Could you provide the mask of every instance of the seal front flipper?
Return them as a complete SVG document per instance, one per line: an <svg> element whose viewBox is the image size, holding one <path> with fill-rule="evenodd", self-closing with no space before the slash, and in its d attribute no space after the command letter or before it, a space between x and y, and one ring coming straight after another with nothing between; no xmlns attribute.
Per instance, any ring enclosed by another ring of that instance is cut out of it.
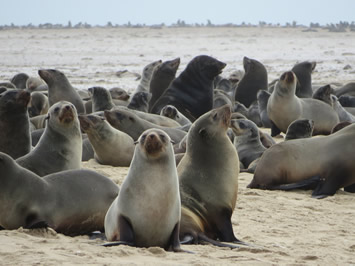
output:
<svg viewBox="0 0 355 266"><path fill-rule="evenodd" d="M296 183L286 184L275 186L271 186L267 188L270 190L280 190L287 191L299 189L306 190L311 190L316 189L316 188L319 184L321 181L321 177L319 176L315 176L310 178L309 178Z"/></svg>
<svg viewBox="0 0 355 266"><path fill-rule="evenodd" d="M119 233L119 241L111 242L103 244L102 245L102 246L109 247L113 246L122 245L135 246L134 234L133 229L130 223L124 216L120 215L118 219L119 229L118 227Z"/></svg>
<svg viewBox="0 0 355 266"><path fill-rule="evenodd" d="M339 177L339 175L337 179L336 175L334 178L321 179L318 185L315 189L312 194L312 198L321 199L325 198L329 196L333 196L339 188L339 181L337 180Z"/></svg>
<svg viewBox="0 0 355 266"><path fill-rule="evenodd" d="M269 120L271 121L271 136L274 137L280 134L281 132L281 130L275 125L273 121Z"/></svg>
<svg viewBox="0 0 355 266"><path fill-rule="evenodd" d="M355 182L354 184L344 187L344 191L352 193L355 193Z"/></svg>

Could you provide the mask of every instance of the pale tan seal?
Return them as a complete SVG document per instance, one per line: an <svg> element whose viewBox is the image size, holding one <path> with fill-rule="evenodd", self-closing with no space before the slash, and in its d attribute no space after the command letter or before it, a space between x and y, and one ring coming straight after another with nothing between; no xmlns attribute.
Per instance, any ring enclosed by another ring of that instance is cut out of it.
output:
<svg viewBox="0 0 355 266"><path fill-rule="evenodd" d="M179 231L181 212L178 178L176 169L173 148L170 138L164 131L157 129L149 129L142 134L138 140L135 150L133 159L128 173L122 185L118 197L114 200L105 217L105 232L106 236L109 241L119 241L118 244L126 244L141 247L159 246L167 250L171 248L174 251L180 251Z"/></svg>
<svg viewBox="0 0 355 266"><path fill-rule="evenodd" d="M134 149L135 148L133 139L127 134L123 132L118 130L110 125L104 118L96 115L80 115L79 117L81 128L87 134L95 152L95 159L101 164L116 166L123 166L128 167L130 164L133 157Z"/></svg>
<svg viewBox="0 0 355 266"><path fill-rule="evenodd" d="M248 186L249 188L270 189L279 189L286 190L299 188L302 189L314 189L312 196L314 197L321 198L335 194L338 189L344 187L347 191L353 189L355 182L355 165L352 160L354 152L355 140L355 124L352 124L330 135L313 138L299 139L282 142L274 145L265 151L258 164L252 181Z"/></svg>
<svg viewBox="0 0 355 266"><path fill-rule="evenodd" d="M74 105L66 101L62 101L55 104L49 108L47 125L44 132L35 148L28 154L17 159L17 163L26 168L41 176L44 176L53 173L71 169L81 169L82 147L82 139L79 122L76 110Z"/></svg>
<svg viewBox="0 0 355 266"><path fill-rule="evenodd" d="M161 64L162 62L161 60L157 60L157 61L152 62L145 66L142 72L142 76L141 77L140 82L134 92L133 95L138 92L149 92L150 82L155 68Z"/></svg>
<svg viewBox="0 0 355 266"><path fill-rule="evenodd" d="M0 153L0 170L1 174L0 179L1 184L0 189L0 226L8 230L17 229L20 227L29 228L45 227L49 226L58 232L68 235L74 235L87 234L98 230L103 231L104 227L104 217L110 205L117 195L119 190L118 186L108 178L90 170L70 170L48 175L42 178L28 170L20 166L10 157L3 153Z"/></svg>
<svg viewBox="0 0 355 266"><path fill-rule="evenodd" d="M177 167L180 184L180 188L182 207L182 214L180 232L180 238L182 241L191 240L188 242L197 243L204 239L219 246L228 246L217 241L241 243L234 235L231 219L232 214L235 208L238 191L239 157L236 150L226 133L230 124L231 110L230 106L224 106L210 111L198 118L192 125L187 135L186 152L184 156Z"/></svg>
<svg viewBox="0 0 355 266"><path fill-rule="evenodd" d="M39 115L43 115L47 114L49 108L49 104L48 97L42 93L36 91L31 93L31 99L28 106L28 112L30 117L34 117Z"/></svg>
<svg viewBox="0 0 355 266"><path fill-rule="evenodd" d="M332 129L339 121L338 116L331 106L321 101L309 98L298 98L295 94L297 80L295 74L292 72L284 72L281 76L279 81L275 84L275 88L268 101L267 108L267 112L270 119L277 127L280 130L285 133L289 125L294 121L301 118L313 120L314 122L314 128L313 135L324 134L330 134Z"/></svg>

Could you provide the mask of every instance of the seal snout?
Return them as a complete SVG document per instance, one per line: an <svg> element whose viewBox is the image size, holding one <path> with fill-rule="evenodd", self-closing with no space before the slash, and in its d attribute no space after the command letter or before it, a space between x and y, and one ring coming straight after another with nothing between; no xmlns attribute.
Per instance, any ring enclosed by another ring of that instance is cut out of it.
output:
<svg viewBox="0 0 355 266"><path fill-rule="evenodd" d="M147 154L151 155L155 155L161 152L163 148L169 137L163 131L153 130L148 130L142 134L139 141L140 143L143 147Z"/></svg>
<svg viewBox="0 0 355 266"><path fill-rule="evenodd" d="M75 112L74 111L74 106L70 104L67 104L63 106L60 111L59 118L60 121L65 123L69 123L73 121L74 119Z"/></svg>
<svg viewBox="0 0 355 266"><path fill-rule="evenodd" d="M280 78L281 81L287 81L285 82L290 83L294 82L295 78L294 73L292 71L288 71L288 72L283 73Z"/></svg>
<svg viewBox="0 0 355 266"><path fill-rule="evenodd" d="M164 107L162 111L162 113L163 115L168 117L171 118L175 117L177 115L177 111L176 110L173 106L169 105L168 105Z"/></svg>
<svg viewBox="0 0 355 266"><path fill-rule="evenodd" d="M22 106L27 106L29 104L31 97L31 96L30 92L23 90L22 90L18 92L17 97L17 101L22 104L24 105Z"/></svg>
<svg viewBox="0 0 355 266"><path fill-rule="evenodd" d="M223 125L227 128L230 126L231 120L231 107L229 105L225 105L217 109L217 113L220 117Z"/></svg>

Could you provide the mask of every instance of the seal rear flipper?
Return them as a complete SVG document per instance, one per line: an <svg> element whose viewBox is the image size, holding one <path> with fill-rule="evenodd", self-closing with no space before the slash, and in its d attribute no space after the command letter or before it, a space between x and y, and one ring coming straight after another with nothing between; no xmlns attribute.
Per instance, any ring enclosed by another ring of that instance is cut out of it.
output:
<svg viewBox="0 0 355 266"><path fill-rule="evenodd" d="M333 180L329 180L321 179L318 185L315 189L312 194L312 198L321 199L325 198L329 196L333 196L335 194L339 187L336 183L336 178L331 179Z"/></svg>
<svg viewBox="0 0 355 266"><path fill-rule="evenodd" d="M309 178L296 183L287 184L275 186L269 186L268 189L271 190L278 190L289 191L298 189L307 190L311 190L316 189L319 184L321 181L321 177L319 176L316 176Z"/></svg>
<svg viewBox="0 0 355 266"><path fill-rule="evenodd" d="M101 244L101 246L108 247L116 246L121 245L125 245L132 246L133 248L134 244L132 243L131 243L124 241L114 241L116 242L112 242Z"/></svg>
<svg viewBox="0 0 355 266"><path fill-rule="evenodd" d="M274 137L280 134L281 132L281 130L275 125L273 121L269 120L271 121L271 136Z"/></svg>
<svg viewBox="0 0 355 266"><path fill-rule="evenodd" d="M352 193L355 193L355 183L349 186L344 187L344 191Z"/></svg>
<svg viewBox="0 0 355 266"><path fill-rule="evenodd" d="M95 231L88 234L90 240L100 239L103 240L107 240L105 233L103 233L99 231Z"/></svg>
<svg viewBox="0 0 355 266"><path fill-rule="evenodd" d="M111 242L103 244L102 245L102 246L109 247L113 246L122 245L135 246L134 234L133 229L130 222L124 216L120 215L118 219L118 223L119 227L118 229L119 233L119 241Z"/></svg>
<svg viewBox="0 0 355 266"><path fill-rule="evenodd" d="M199 233L198 236L198 243L202 244L204 242L211 244L215 246L222 247L228 247L232 249L239 248L241 248L238 246L229 244L220 242L212 239L208 237L204 234L203 233Z"/></svg>

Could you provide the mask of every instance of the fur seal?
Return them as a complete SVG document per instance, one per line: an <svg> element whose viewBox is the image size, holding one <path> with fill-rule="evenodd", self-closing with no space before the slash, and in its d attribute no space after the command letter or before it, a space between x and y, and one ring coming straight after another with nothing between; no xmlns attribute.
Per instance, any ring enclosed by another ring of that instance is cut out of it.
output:
<svg viewBox="0 0 355 266"><path fill-rule="evenodd" d="M109 91L111 95L112 99L120 100L125 101L127 101L130 97L130 96L124 89L117 87L112 87L114 88L109 89Z"/></svg>
<svg viewBox="0 0 355 266"><path fill-rule="evenodd" d="M180 142L182 138L186 135L186 132L176 128L163 127L143 119L128 109L127 110L123 109L116 109L110 110L105 110L104 115L107 120L113 127L126 133L131 136L136 141L142 133L146 130L150 128L156 128L161 129L166 132L175 143Z"/></svg>
<svg viewBox="0 0 355 266"><path fill-rule="evenodd" d="M352 124L351 122L345 121L343 122L338 123L335 127L334 125L334 129L333 127L331 134L333 134L338 131Z"/></svg>
<svg viewBox="0 0 355 266"><path fill-rule="evenodd" d="M268 82L267 71L264 65L260 62L254 59L251 59L247 57L243 57L243 64L245 73L242 79L238 83L235 94L235 100L240 102L248 108L253 102L257 100L257 92L260 90L268 90Z"/></svg>
<svg viewBox="0 0 355 266"><path fill-rule="evenodd" d="M138 92L149 92L149 87L152 76L155 68L163 62L161 60L157 60L157 61L152 62L145 66L142 72L142 76L141 77L140 82L137 87L133 94L137 93Z"/></svg>
<svg viewBox="0 0 355 266"><path fill-rule="evenodd" d="M39 76L47 83L48 87L48 98L50 106L54 105L57 102L62 101L66 101L71 102L75 106L78 113L81 114L85 114L85 107L81 98L77 91L73 88L66 76L58 70L52 69L43 69L38 71Z"/></svg>
<svg viewBox="0 0 355 266"><path fill-rule="evenodd" d="M269 118L277 127L281 131L285 133L288 127L293 121L302 118L314 120L314 135L323 134L330 134L331 130L339 121L338 116L331 106L321 101L309 98L298 98L295 94L297 79L293 72L289 71L282 74L279 81L276 83L275 88L268 101L267 110Z"/></svg>
<svg viewBox="0 0 355 266"><path fill-rule="evenodd" d="M130 103L126 106L130 109L132 109L144 112L148 112L148 108L149 102L152 96L151 93L141 91L143 92L138 92L134 94L131 98Z"/></svg>
<svg viewBox="0 0 355 266"><path fill-rule="evenodd" d="M279 143L271 147L265 151L258 164L252 181L248 186L249 188L290 190L298 188L303 189L314 189L311 197L322 198L335 194L338 189L344 187L345 190L350 189L355 182L355 165L350 159L353 155L353 148L355 145L355 124L352 124L331 135L317 138L311 138L292 140Z"/></svg>
<svg viewBox="0 0 355 266"><path fill-rule="evenodd" d="M346 95L355 96L355 82L352 82L348 83L343 86L342 87L335 90L335 94L338 98L339 97L342 95Z"/></svg>
<svg viewBox="0 0 355 266"><path fill-rule="evenodd" d="M263 125L261 120L259 108L258 101L256 100L249 106L247 115L248 119L254 122L258 127L262 127Z"/></svg>
<svg viewBox="0 0 355 266"><path fill-rule="evenodd" d="M297 119L290 124L286 132L285 139L286 140L297 139L304 138L308 138L312 137L314 127L314 123L312 120L308 119Z"/></svg>
<svg viewBox="0 0 355 266"><path fill-rule="evenodd" d="M79 115L79 119L82 130L87 134L95 152L95 159L101 164L116 166L123 166L128 167L130 164L133 156L134 148L134 142L132 138L127 134L113 127L102 117L94 115Z"/></svg>
<svg viewBox="0 0 355 266"><path fill-rule="evenodd" d="M82 149L82 139L79 122L75 106L69 102L61 101L50 107L48 114L48 118L47 125L42 136L34 149L26 155L21 157L16 160L18 164L30 170L40 176L44 176L52 173L72 169L81 169Z"/></svg>
<svg viewBox="0 0 355 266"><path fill-rule="evenodd" d="M180 58L177 58L172 60L166 61L159 65L155 68L150 82L149 91L152 95L152 96L149 103L149 113L155 103L169 86L174 79L178 68L180 64Z"/></svg>
<svg viewBox="0 0 355 266"><path fill-rule="evenodd" d="M341 95L338 99L340 103L343 107L355 107L355 96L345 95Z"/></svg>
<svg viewBox="0 0 355 266"><path fill-rule="evenodd" d="M31 99L28 106L28 112L30 117L34 117L39 115L43 115L47 114L49 108L49 104L48 97L42 93L40 92L36 92L36 91L31 93Z"/></svg>
<svg viewBox="0 0 355 266"><path fill-rule="evenodd" d="M90 144L90 140L87 138L82 140L82 161L88 161L95 158L95 152L91 143Z"/></svg>
<svg viewBox="0 0 355 266"><path fill-rule="evenodd" d="M160 115L165 116L174 120L177 122L182 126L191 124L191 121L187 118L181 113L178 110L175 106L170 105L166 105L166 106L162 108Z"/></svg>
<svg viewBox="0 0 355 266"><path fill-rule="evenodd" d="M233 105L232 102L232 101L228 95L222 90L216 89L214 89L213 94L213 109L220 107L227 104L231 106Z"/></svg>
<svg viewBox="0 0 355 266"><path fill-rule="evenodd" d="M238 153L238 156L240 161L247 170L251 163L260 158L266 149L261 142L260 139L259 129L255 123L249 120L239 119L232 119L230 125L232 129L235 136L233 143Z"/></svg>
<svg viewBox="0 0 355 266"><path fill-rule="evenodd" d="M230 124L231 112L230 106L224 106L212 110L199 117L192 125L187 135L186 152L184 156L177 167L180 185L181 202L182 204L181 214L180 239L184 241L189 238L191 243L197 243L202 240L206 240L216 245L225 246L230 246L217 241L241 243L235 236L231 221L231 217L236 204L238 189L239 160L237 151L228 137L226 133Z"/></svg>
<svg viewBox="0 0 355 266"><path fill-rule="evenodd" d="M20 166L10 157L3 153L0 153L0 170L1 174L0 199L0 226L6 229L11 230L21 227L27 228L50 227L56 231L71 236L90 233L98 230L103 231L104 227L104 218L107 210L114 199L117 195L119 190L118 186L108 178L90 170L71 170L49 175L42 178L28 170Z"/></svg>
<svg viewBox="0 0 355 266"><path fill-rule="evenodd" d="M0 87L5 87L7 89L16 89L16 87L13 83L9 82L1 82L0 85Z"/></svg>
<svg viewBox="0 0 355 266"><path fill-rule="evenodd" d="M12 77L13 78L9 81L11 81L11 83L15 85L17 89L25 89L26 87L26 82L29 77L26 73L19 73Z"/></svg>
<svg viewBox="0 0 355 266"><path fill-rule="evenodd" d="M26 82L26 89L32 92L37 91L48 91L48 86L42 79L35 77L29 77Z"/></svg>
<svg viewBox="0 0 355 266"><path fill-rule="evenodd" d="M5 153L16 159L30 152L31 150L30 125L27 107L31 97L29 92L21 90L9 90L0 96L0 151Z"/></svg>
<svg viewBox="0 0 355 266"><path fill-rule="evenodd" d="M270 95L272 94L265 90L259 90L257 94L257 98L259 109L259 113L262 125L266 128L271 128L272 124L272 123L268 116L267 111L267 104L270 97Z"/></svg>
<svg viewBox="0 0 355 266"><path fill-rule="evenodd" d="M339 117L339 121L342 122L346 121L351 122L355 122L355 116L350 113L339 103L338 99L335 95L331 95L332 105L334 110L335 110Z"/></svg>
<svg viewBox="0 0 355 266"><path fill-rule="evenodd" d="M331 95L332 93L333 95L334 91L331 87L330 84L327 84L327 85L319 87L313 94L312 97L313 99L317 99L322 101L332 106L332 102Z"/></svg>
<svg viewBox="0 0 355 266"><path fill-rule="evenodd" d="M212 57L205 55L201 55L192 59L181 73L170 85L156 102L150 111L153 113L159 114L162 108L167 105L170 104L174 106L184 115L192 121L213 108L213 81L215 77L221 73L226 64Z"/></svg>
<svg viewBox="0 0 355 266"><path fill-rule="evenodd" d="M102 87L92 87L88 89L88 90L91 96L92 104L92 112L96 112L101 111L108 110L112 109L115 105L113 102L111 95L108 90Z"/></svg>
<svg viewBox="0 0 355 266"><path fill-rule="evenodd" d="M157 129L149 129L140 136L137 142L132 163L122 185L118 197L114 200L107 213L105 219L105 232L106 236L109 241L120 241L116 244L126 244L141 247L145 247L158 246L167 250L181 251L179 237L179 232L181 213L181 208L178 178L173 149L169 136L161 130ZM149 202L149 205L143 204Z"/></svg>
<svg viewBox="0 0 355 266"><path fill-rule="evenodd" d="M233 86L232 87L232 83L229 79L221 78L223 79L219 80L215 88L215 90L220 90L224 92L229 98L231 100L235 98L234 93L235 95L235 90Z"/></svg>
<svg viewBox="0 0 355 266"><path fill-rule="evenodd" d="M312 62L304 61L306 62L302 62L295 65L294 66L291 71L296 75L298 81L296 87L296 95L300 98L308 98L312 97L313 92L312 89L312 82L311 75L316 66L316 62Z"/></svg>
<svg viewBox="0 0 355 266"><path fill-rule="evenodd" d="M47 112L46 114L38 115L34 117L32 117L30 118L30 122L34 125L36 129L41 129L46 127L47 119Z"/></svg>

